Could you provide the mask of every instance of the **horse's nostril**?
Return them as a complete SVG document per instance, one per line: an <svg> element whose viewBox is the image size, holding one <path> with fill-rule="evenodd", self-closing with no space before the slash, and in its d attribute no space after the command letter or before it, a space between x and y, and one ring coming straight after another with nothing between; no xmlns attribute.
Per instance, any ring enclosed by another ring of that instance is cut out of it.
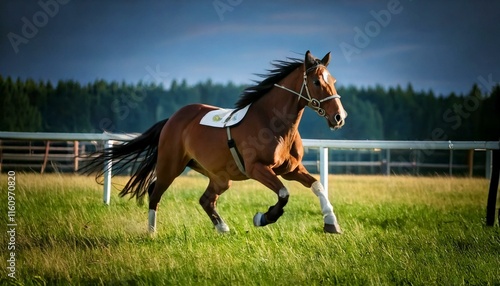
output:
<svg viewBox="0 0 500 286"><path fill-rule="evenodd" d="M340 123L342 120L342 118L340 114L336 114L334 117L335 121L338 123Z"/></svg>

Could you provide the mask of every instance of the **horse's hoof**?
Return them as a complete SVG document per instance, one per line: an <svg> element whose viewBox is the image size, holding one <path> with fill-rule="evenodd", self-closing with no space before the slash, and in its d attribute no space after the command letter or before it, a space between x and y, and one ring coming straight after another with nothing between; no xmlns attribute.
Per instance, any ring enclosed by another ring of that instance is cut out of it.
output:
<svg viewBox="0 0 500 286"><path fill-rule="evenodd" d="M227 224L223 223L218 223L215 227L219 234L220 233L228 233L230 230Z"/></svg>
<svg viewBox="0 0 500 286"><path fill-rule="evenodd" d="M259 213L256 213L253 219L253 222L254 226L259 227L259 226L263 226L266 224L263 224L263 219L265 222L265 218L263 213L257 212Z"/></svg>
<svg viewBox="0 0 500 286"><path fill-rule="evenodd" d="M342 231L339 225L340 224L334 223L336 224L326 224L325 222L324 227L324 232L329 233L338 234L342 234Z"/></svg>
<svg viewBox="0 0 500 286"><path fill-rule="evenodd" d="M153 228L149 227L148 230L148 235L149 237L154 239L155 238L156 238L157 233L155 228Z"/></svg>
<svg viewBox="0 0 500 286"><path fill-rule="evenodd" d="M154 237L156 234L156 228L154 227L149 226L148 230L148 234L152 237Z"/></svg>

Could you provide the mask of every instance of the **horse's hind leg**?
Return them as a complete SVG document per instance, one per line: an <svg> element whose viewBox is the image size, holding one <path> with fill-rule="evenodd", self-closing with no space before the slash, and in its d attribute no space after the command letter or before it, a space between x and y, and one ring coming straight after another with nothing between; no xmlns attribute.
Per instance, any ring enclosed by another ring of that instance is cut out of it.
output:
<svg viewBox="0 0 500 286"><path fill-rule="evenodd" d="M156 179L149 185L148 190L148 197L151 197L152 193L153 193L156 182Z"/></svg>
<svg viewBox="0 0 500 286"><path fill-rule="evenodd" d="M155 233L156 231L156 214L158 202L155 209L151 209L151 206L150 206L148 214L148 231L151 233ZM148 191L147 189L149 199L151 203L151 201L152 193L153 195L156 185L156 178L148 187Z"/></svg>
<svg viewBox="0 0 500 286"><path fill-rule="evenodd" d="M209 184L201 197L199 201L200 204L208 215L218 232L222 233L229 232L229 228L222 218L221 218L216 209L216 202L219 196L230 187L231 181L223 182L217 182L211 178Z"/></svg>
<svg viewBox="0 0 500 286"><path fill-rule="evenodd" d="M174 158L162 158L162 160L158 160L156 171L157 179L148 187L149 201L148 224L148 229L150 233L156 233L156 222L158 205L160 201L162 196L167 189L171 184L175 178L181 174L185 167L187 163L185 160L170 160ZM178 162L176 164L171 162Z"/></svg>
<svg viewBox="0 0 500 286"><path fill-rule="evenodd" d="M174 178L170 179L172 180L166 181L161 181L157 180L150 185L148 189L149 196L149 201L148 224L148 229L150 233L156 233L156 221L158 206L160 201L163 194L171 184Z"/></svg>

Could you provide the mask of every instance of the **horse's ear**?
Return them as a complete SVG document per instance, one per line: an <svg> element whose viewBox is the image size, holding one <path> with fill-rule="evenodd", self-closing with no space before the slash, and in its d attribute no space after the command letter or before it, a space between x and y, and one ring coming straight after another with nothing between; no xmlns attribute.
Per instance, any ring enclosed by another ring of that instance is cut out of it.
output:
<svg viewBox="0 0 500 286"><path fill-rule="evenodd" d="M328 52L323 58L321 61L324 66L327 67L330 61L331 57L331 52Z"/></svg>
<svg viewBox="0 0 500 286"><path fill-rule="evenodd" d="M305 55L305 62L304 60L305 70L306 70L315 65L316 65L316 58L312 55L310 51L308 50Z"/></svg>

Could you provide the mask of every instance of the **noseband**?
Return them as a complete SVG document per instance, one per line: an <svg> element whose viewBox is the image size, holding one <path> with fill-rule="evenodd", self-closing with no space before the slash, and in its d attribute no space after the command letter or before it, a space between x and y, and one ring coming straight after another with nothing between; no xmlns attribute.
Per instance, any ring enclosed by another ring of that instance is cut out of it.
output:
<svg viewBox="0 0 500 286"><path fill-rule="evenodd" d="M320 100L311 97L308 89L307 82L307 73L313 69L317 68L317 64L316 66L311 67L305 71L304 72L303 77L303 81L300 93L285 87L281 85L275 84L273 85L275 86L288 91L307 101L309 107L315 111L316 111L318 115L323 117L327 117L326 112L322 107L321 109L321 103L329 100L337 98L340 100L341 96L337 94L331 95ZM307 97L303 96L302 94L304 90L305 89Z"/></svg>

